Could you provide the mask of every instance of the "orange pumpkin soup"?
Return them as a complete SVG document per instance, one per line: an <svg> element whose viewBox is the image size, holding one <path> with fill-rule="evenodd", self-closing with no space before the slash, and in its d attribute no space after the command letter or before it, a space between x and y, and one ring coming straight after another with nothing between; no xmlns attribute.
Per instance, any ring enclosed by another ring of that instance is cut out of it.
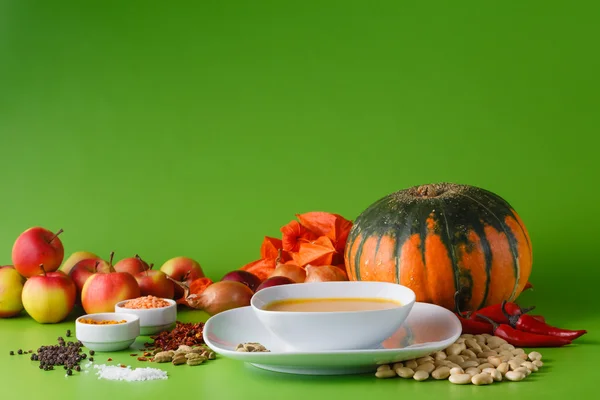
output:
<svg viewBox="0 0 600 400"><path fill-rule="evenodd" d="M381 298L298 298L296 299L287 299L274 301L266 305L263 309L269 311L306 312L329 312L352 311L360 311L381 310L399 307L403 304L393 300Z"/></svg>

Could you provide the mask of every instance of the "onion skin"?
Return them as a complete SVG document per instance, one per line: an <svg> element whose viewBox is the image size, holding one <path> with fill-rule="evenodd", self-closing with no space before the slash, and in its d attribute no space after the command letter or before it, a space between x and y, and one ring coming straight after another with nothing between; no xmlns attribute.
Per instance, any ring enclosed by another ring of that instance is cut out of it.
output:
<svg viewBox="0 0 600 400"><path fill-rule="evenodd" d="M346 273L339 268L335 266L330 265L318 266L313 266L309 264L305 267L307 274L305 281L305 283L316 282L339 281L348 281Z"/></svg>
<svg viewBox="0 0 600 400"><path fill-rule="evenodd" d="M261 290L269 287L282 285L289 284L295 284L295 282L289 278L288 277L280 276L273 276L263 281L259 286L256 291L257 292Z"/></svg>
<svg viewBox="0 0 600 400"><path fill-rule="evenodd" d="M260 284L262 280L257 276L247 271L241 270L235 270L226 274L220 281L235 281L240 282L246 285L254 292Z"/></svg>
<svg viewBox="0 0 600 400"><path fill-rule="evenodd" d="M282 276L286 277L290 279L296 283L303 283L306 278L306 271L302 268L298 266L291 264L279 264L274 271L270 274L269 278L277 276Z"/></svg>
<svg viewBox="0 0 600 400"><path fill-rule="evenodd" d="M225 280L211 284L199 295L193 294L187 297L188 302L193 308L200 309L206 312L211 316L230 309L242 307L250 305L250 301L254 293L246 284L236 281Z"/></svg>

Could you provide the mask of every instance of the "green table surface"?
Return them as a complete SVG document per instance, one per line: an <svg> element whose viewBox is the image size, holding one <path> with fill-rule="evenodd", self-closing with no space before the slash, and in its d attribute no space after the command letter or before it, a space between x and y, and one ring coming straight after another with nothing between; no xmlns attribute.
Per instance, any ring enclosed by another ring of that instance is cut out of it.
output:
<svg viewBox="0 0 600 400"><path fill-rule="evenodd" d="M38 369L38 362L30 361L28 355L9 355L9 351L36 349L42 345L55 344L58 336L64 336L68 328L74 333L74 318L82 311L76 308L71 316L62 323L51 325L39 325L25 314L14 319L0 320L2 339L0 343L0 374L11 394L26 393L34 398L61 399L94 394L94 398L125 398L129 396L149 396L153 398L183 394L192 398L209 398L278 399L282 398L301 399L308 396L321 399L342 395L352 398L399 396L421 397L464 398L471 395L516 396L523 398L541 396L555 398L570 396L582 396L588 399L594 386L586 381L594 376L588 370L597 364L600 325L597 318L565 318L566 310L559 311L540 307L551 322L560 322L562 326L574 328L583 326L592 331L570 346L564 348L536 349L543 354L544 367L521 382L499 382L490 386L454 385L446 380L418 382L411 379L377 379L371 374L336 376L308 376L266 371L242 362L221 357L196 367L140 362L130 355L133 350L143 348L143 343L151 340L147 337L139 337L129 350L94 354L94 364L117 365L121 363L134 367L152 367L167 371L169 379L139 382L99 380L94 369L88 366L89 373L81 372L67 377L61 366L51 372ZM180 309L178 316L181 321L188 322L206 321L207 316L204 312ZM536 295L522 295L521 300L532 305ZM87 366L85 359L80 365Z"/></svg>
<svg viewBox="0 0 600 400"><path fill-rule="evenodd" d="M545 367L524 382L462 387L435 381L376 380L373 376L309 377L266 372L223 358L197 368L169 367L169 380L140 383L99 381L91 374L65 378L61 371L42 372L22 356L9 357L9 351L49 344L73 325L73 318L55 325L38 325L25 315L0 321L0 398L56 399L157 397L269 399L391 398L462 398L489 396L496 398L592 398L597 389L600 319L598 315L598 175L599 24L599 1L354 1L144 1L0 0L0 265L11 264L11 246L22 231L36 224L55 231L61 228L66 255L82 249L107 257L114 250L117 260L137 253L157 267L169 258L182 255L197 259L213 280L258 258L263 236L280 236L279 229L299 213L318 210L338 213L352 220L383 195L414 185L445 181L478 185L501 195L517 210L529 230L533 247L532 290L518 298L523 305L536 305L552 324L590 332L568 348L543 350ZM203 312L180 312L182 320L205 320ZM115 361L137 364L126 354L114 356Z"/></svg>

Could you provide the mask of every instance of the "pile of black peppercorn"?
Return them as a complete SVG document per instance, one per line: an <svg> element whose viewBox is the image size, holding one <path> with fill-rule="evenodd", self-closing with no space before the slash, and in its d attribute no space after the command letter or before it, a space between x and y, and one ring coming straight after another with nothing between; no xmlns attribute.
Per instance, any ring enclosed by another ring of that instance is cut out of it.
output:
<svg viewBox="0 0 600 400"><path fill-rule="evenodd" d="M17 350L18 355L32 353L30 357L31 361L39 361L39 368L45 371L54 370L54 367L62 365L68 375L72 375L74 369L79 372L81 369L79 363L83 360L87 358L86 354L82 352L83 345L81 341L67 342L61 337L57 337L58 344L54 345L41 346L36 352L29 350L28 352L21 349ZM70 330L67 330L66 335L68 337L72 336ZM10 351L10 355L14 355L15 351ZM93 355L93 351L90 351L90 355ZM90 362L94 359L90 357Z"/></svg>

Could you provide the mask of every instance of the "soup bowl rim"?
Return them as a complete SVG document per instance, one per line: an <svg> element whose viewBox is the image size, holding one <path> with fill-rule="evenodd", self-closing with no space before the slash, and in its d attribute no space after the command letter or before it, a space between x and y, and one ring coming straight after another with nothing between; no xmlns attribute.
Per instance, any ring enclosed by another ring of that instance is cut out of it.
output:
<svg viewBox="0 0 600 400"><path fill-rule="evenodd" d="M406 286L387 282L367 281L332 281L330 282L316 282L282 285L274 286L263 289L253 295L250 304L253 309L258 312L275 315L287 315L292 314L298 316L327 315L336 314L380 313L393 312L404 307L411 307L416 301L416 295L413 290ZM267 305L275 301L299 299L322 299L338 299L342 298L357 299L369 299L376 298L393 301L398 301L398 305L393 307L372 309L340 311L298 311L270 310L263 308L256 303L263 300ZM363 295L359 293L355 293L347 296L316 296L310 294L311 287L316 287L313 285L319 285L324 288L326 285L333 286L369 286L392 287L404 292L396 296L383 296ZM261 297L268 296L271 292L280 291L285 291L287 287L293 286L297 287L296 285L304 287L303 294L285 297L267 302ZM408 297L404 301L400 301L399 297Z"/></svg>

